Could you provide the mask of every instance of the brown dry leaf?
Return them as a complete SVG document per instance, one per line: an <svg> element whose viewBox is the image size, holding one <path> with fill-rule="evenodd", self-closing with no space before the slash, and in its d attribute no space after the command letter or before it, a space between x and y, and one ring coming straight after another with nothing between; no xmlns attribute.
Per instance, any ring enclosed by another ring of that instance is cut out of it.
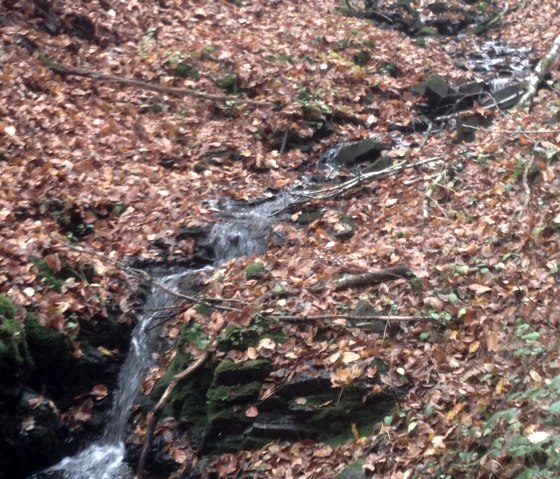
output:
<svg viewBox="0 0 560 479"><path fill-rule="evenodd" d="M476 340L469 345L469 353L475 353L479 348L481 343L479 342L481 341Z"/></svg>
<svg viewBox="0 0 560 479"><path fill-rule="evenodd" d="M26 431L26 432L31 430L34 429L35 425L35 421L33 417L31 416L27 416L22 420L21 427L22 431Z"/></svg>
<svg viewBox="0 0 560 479"><path fill-rule="evenodd" d="M479 295L483 294L492 290L493 289L489 287L481 284L473 283L468 286L469 289L473 291L478 295Z"/></svg>
<svg viewBox="0 0 560 479"><path fill-rule="evenodd" d="M248 417L253 418L258 416L259 414L259 412L256 406L250 406L250 407L246 409L245 414Z"/></svg>
<svg viewBox="0 0 560 479"><path fill-rule="evenodd" d="M441 311L444 307L443 301L435 296L430 296L432 297L427 297L423 299L423 301L424 305L428 306L438 311Z"/></svg>
<svg viewBox="0 0 560 479"><path fill-rule="evenodd" d="M59 273L62 267L61 261L59 255L55 253L56 254L51 254L44 257L44 260L49 268L53 273Z"/></svg>
<svg viewBox="0 0 560 479"><path fill-rule="evenodd" d="M498 333L496 331L492 330L487 333L487 334L485 338L486 340L486 348L487 348L489 352L495 352L499 350L499 345L500 345Z"/></svg>
<svg viewBox="0 0 560 479"><path fill-rule="evenodd" d="M96 384L93 388L90 394L97 400L100 400L105 398L108 394L108 389L106 385L100 384Z"/></svg>
<svg viewBox="0 0 560 479"><path fill-rule="evenodd" d="M360 355L356 353L352 352L344 352L342 356L342 360L344 364L349 364L356 361L360 359Z"/></svg>
<svg viewBox="0 0 560 479"><path fill-rule="evenodd" d="M333 454L333 450L330 446L326 445L323 446L313 451L313 456L316 457L321 458L325 458L329 457Z"/></svg>
<svg viewBox="0 0 560 479"><path fill-rule="evenodd" d="M172 455L175 462L179 464L184 464L187 459L187 454L184 450L180 449L173 449L172 451Z"/></svg>

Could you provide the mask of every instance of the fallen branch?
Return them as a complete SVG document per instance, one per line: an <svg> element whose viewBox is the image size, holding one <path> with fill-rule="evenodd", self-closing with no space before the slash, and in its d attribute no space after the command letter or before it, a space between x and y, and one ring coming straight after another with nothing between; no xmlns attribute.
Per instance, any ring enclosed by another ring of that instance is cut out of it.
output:
<svg viewBox="0 0 560 479"><path fill-rule="evenodd" d="M178 383L199 369L207 359L216 346L215 340L202 354L202 355L181 372L173 376L169 384L156 405L151 412L147 428L146 436L143 445L136 473L137 479L142 479L145 474L144 470L148 454L153 442L154 431L158 421L172 394Z"/></svg>
<svg viewBox="0 0 560 479"><path fill-rule="evenodd" d="M353 191L356 187L360 187L369 182L375 180L388 177L410 168L416 168L420 166L442 160L439 156L414 163L404 162L389 167L379 171L374 171L360 175L352 179L333 187L326 188L319 190L307 192L303 194L297 195L303 198L314 199L330 199L341 196L349 192Z"/></svg>
<svg viewBox="0 0 560 479"><path fill-rule="evenodd" d="M268 314L263 317L279 320L299 322L312 321L318 321L336 319L343 319L353 321L386 321L405 322L414 321L433 320L432 316L380 315L360 315L344 314L322 315L284 315ZM358 324L358 326L363 326L363 324Z"/></svg>
<svg viewBox="0 0 560 479"><path fill-rule="evenodd" d="M43 63L53 71L62 75L72 75L85 77L100 81L107 81L124 85L132 86L138 88L181 97L189 96L211 101L230 102L238 102L256 106L276 106L271 102L252 100L229 95L222 95L212 94L187 88L180 88L164 86L146 82L139 80L107 74L88 69L65 66L48 59L41 53L40 58Z"/></svg>
<svg viewBox="0 0 560 479"><path fill-rule="evenodd" d="M368 272L344 276L341 278L328 281L321 281L305 289L312 293L319 293L329 289L337 291L354 287L367 286L390 280L404 278L408 279L413 276L412 272L407 266L400 265L394 267ZM282 298L299 295L305 288L288 288L281 291L273 291L266 294L259 300L261 301L269 297L277 297Z"/></svg>
<svg viewBox="0 0 560 479"><path fill-rule="evenodd" d="M525 166L522 179L524 188L525 196L524 202L522 207L518 213L518 218L521 220L530 202L531 196L531 190L529 184L529 174L532 169L534 165L535 159L534 155L531 155L531 159Z"/></svg>
<svg viewBox="0 0 560 479"><path fill-rule="evenodd" d="M558 58L560 55L560 33L555 39L549 51L537 64L533 73L529 78L526 91L519 101L518 106L522 108L529 108L531 102L536 94L538 86L541 82L553 64Z"/></svg>

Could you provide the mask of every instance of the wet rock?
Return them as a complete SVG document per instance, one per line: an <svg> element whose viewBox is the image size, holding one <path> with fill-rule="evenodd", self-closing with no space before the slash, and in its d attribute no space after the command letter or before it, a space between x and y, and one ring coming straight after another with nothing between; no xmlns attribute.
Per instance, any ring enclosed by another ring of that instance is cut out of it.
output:
<svg viewBox="0 0 560 479"><path fill-rule="evenodd" d="M342 471L336 476L336 479L366 479L367 477L363 469L363 465L364 465L363 461L359 460L351 463Z"/></svg>
<svg viewBox="0 0 560 479"><path fill-rule="evenodd" d="M28 389L23 389L16 410L0 407L0 456L0 478L12 479L26 476L60 459L65 451L64 444L67 433L65 427L59 418L58 411L52 402ZM0 397L0 406L2 401ZM5 471L5 475L1 474Z"/></svg>
<svg viewBox="0 0 560 479"><path fill-rule="evenodd" d="M381 156L381 152L391 148L390 144L371 138L359 141L342 143L324 153L321 157L321 161L343 165L349 165L366 162L373 162Z"/></svg>
<svg viewBox="0 0 560 479"><path fill-rule="evenodd" d="M412 87L410 91L422 95L428 102L429 106L436 107L452 93L457 92L444 78L438 75L431 75L428 79Z"/></svg>

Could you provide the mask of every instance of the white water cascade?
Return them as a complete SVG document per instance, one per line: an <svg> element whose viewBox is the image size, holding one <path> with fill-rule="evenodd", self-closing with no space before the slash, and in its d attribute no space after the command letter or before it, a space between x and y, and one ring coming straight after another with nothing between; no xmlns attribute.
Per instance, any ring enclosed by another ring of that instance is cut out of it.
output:
<svg viewBox="0 0 560 479"><path fill-rule="evenodd" d="M130 350L119 374L118 387L106 427L101 438L76 455L68 457L51 467L35 475L30 479L127 479L133 477L133 473L124 461L126 433L129 413L139 389L140 383L150 362L150 344L152 337L150 330L151 325L161 314L161 310L169 312L169 308L173 306L176 300L175 296L159 288L155 287L148 298L145 307L146 313L140 315L136 326L132 334ZM188 273L168 275L158 282L169 289L176 291L182 278Z"/></svg>

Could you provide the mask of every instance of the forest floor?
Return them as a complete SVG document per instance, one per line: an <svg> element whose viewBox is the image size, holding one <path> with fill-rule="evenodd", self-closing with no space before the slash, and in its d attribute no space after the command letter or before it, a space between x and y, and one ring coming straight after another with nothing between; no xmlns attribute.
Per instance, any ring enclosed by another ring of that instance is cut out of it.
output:
<svg viewBox="0 0 560 479"><path fill-rule="evenodd" d="M266 356L289 372L307 361L327 368L335 385L372 373L371 358L380 358L390 369L378 377L382 385L403 391L391 415L371 432L338 447L309 442L273 443L259 450L218 456L206 465L221 477L246 477L258 470L267 477L331 478L355 460L362 460L364 471L376 478L451 477L552 477L560 469L558 308L560 203L560 97L555 89L540 89L529 110L492 111L493 125L478 130L471 142L460 141L452 128L396 134L392 126L413 124L420 116L415 106L423 99L410 88L437 73L455 84L479 78L465 62L487 41L500 41L534 63L545 54L560 31L560 3L519 1L484 35L414 37L350 14L344 3L333 0L290 1L218 0L141 2L100 0L89 2L53 2L48 13L37 2L2 1L0 120L0 292L39 317L41 324L75 336L79 324L117 304L129 319L135 283L106 261L171 264L188 261L196 244L180 233L220 219L216 200L258 201L297 183L305 171L320 171L319 154L338 143L373 136L394 145L388 152L393 162L438 160L388 176L346 197L311 202L323 216L303 226L292 220L278 222L274 232L286 239L255 258L239 258L220 265L220 274L207 275L206 296L238 299L250 304L239 316L218 310L206 317L189 308L165 326L163 334L176 338L181 322L199 319L211 336L226 325L263 312L303 318L283 325L288 343L262 345L230 357L236 360ZM231 98L224 100L171 94L54 72L38 53L58 64ZM405 264L417 277L358 288L316 291L310 287L318 281ZM355 309L360 300L369 302L380 314L412 317L376 334L356 327L342 319L309 320ZM31 259L44 258L53 271L62 263L95 266L95 283L68 277L60 293L48 288ZM198 460L184 438L166 443L179 468ZM268 273L259 280L247 280L246 267L259 260ZM279 300L269 295L278 286L301 289L301 294ZM163 365L143 384L147 391L165 371ZM352 235L339 238L347 217L352 217ZM330 180L335 183L353 173L343 168ZM69 242L101 256L78 252L65 246ZM330 330L326 339L315 339L319 326ZM550 71L558 88L558 63ZM142 439L143 427L139 422L135 440ZM413 2L423 13L428 2ZM491 2L499 12L507 2Z"/></svg>

